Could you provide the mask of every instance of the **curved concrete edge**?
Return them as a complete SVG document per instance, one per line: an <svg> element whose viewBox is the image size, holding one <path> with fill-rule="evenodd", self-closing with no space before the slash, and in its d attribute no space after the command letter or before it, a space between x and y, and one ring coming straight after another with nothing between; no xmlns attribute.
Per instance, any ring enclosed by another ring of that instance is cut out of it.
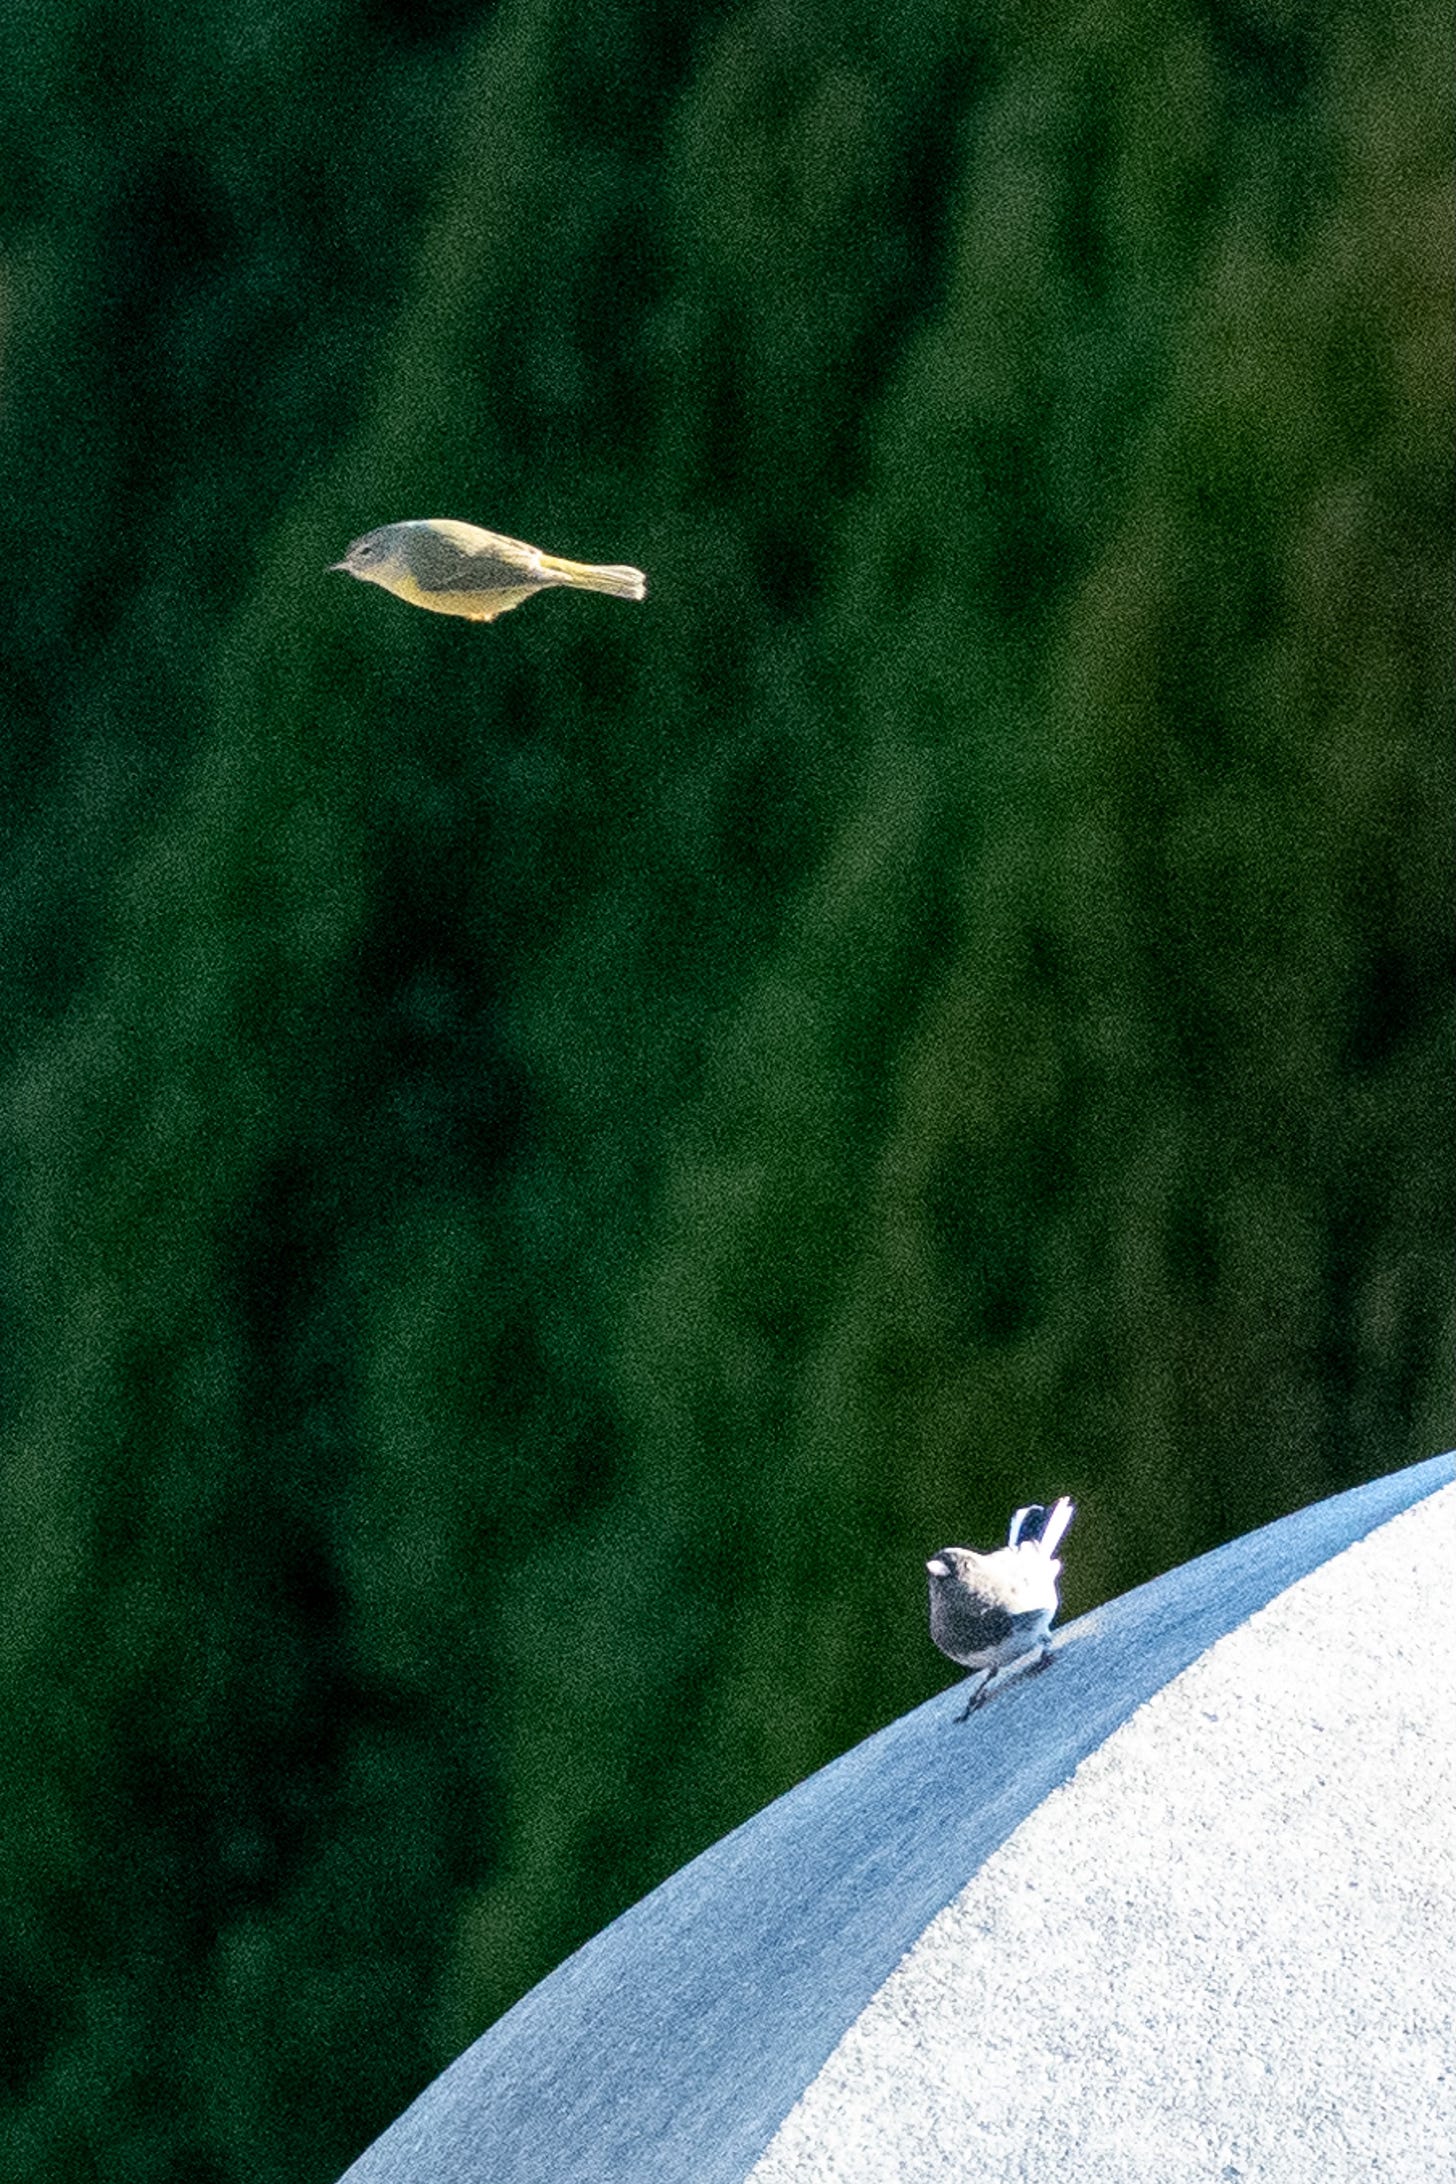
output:
<svg viewBox="0 0 1456 2184"><path fill-rule="evenodd" d="M1209 1649L1137 1711L1017 1828L928 1927L840 2041L751 2172L750 2184L997 2184L1006 2179L1068 2177L1080 2184L1165 2184L1178 2179L1277 2184L1449 2184L1456 2167L1456 1829L1456 1589L1456 1485L1447 1486L1322 1563Z"/></svg>
<svg viewBox="0 0 1456 2184"><path fill-rule="evenodd" d="M843 1755L706 1851L569 1958L474 2043L346 2172L349 2184L740 2184L841 2039L922 1933L1028 1815L1155 1694L1222 1638L1331 1557L1456 1479L1456 1462L1447 1454L1298 1512L1113 1600L1058 1633L1056 1672L1014 1684L963 1726L956 1686Z"/></svg>

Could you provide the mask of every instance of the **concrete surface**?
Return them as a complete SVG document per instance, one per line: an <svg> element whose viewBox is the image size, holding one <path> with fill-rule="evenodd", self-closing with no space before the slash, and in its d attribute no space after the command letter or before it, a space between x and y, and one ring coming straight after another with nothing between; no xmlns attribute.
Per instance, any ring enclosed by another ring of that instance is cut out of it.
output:
<svg viewBox="0 0 1456 2184"><path fill-rule="evenodd" d="M1010 1687L962 1726L956 1685L813 1776L683 1869L570 1958L466 2051L347 2172L347 2184L754 2184L1064 2176L1097 2184L1184 2178L1424 2182L1452 2174L1453 1843L1452 1459L1447 1455L1297 1513L1107 1604L1059 1633L1054 1672Z"/></svg>
<svg viewBox="0 0 1456 2184"><path fill-rule="evenodd" d="M1161 1691L1037 1808L938 1917L862 2013L751 2173L752 2184L940 2184L1023 2177L1109 2184L1158 2179L1278 2180L1278 2184L1453 2184L1456 2167L1456 1486L1451 1486L1300 1580Z"/></svg>

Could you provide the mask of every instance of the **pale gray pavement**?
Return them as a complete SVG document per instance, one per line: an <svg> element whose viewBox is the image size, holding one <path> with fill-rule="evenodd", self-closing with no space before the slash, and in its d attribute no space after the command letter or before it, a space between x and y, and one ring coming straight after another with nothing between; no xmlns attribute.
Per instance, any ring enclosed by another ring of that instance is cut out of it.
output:
<svg viewBox="0 0 1456 2184"><path fill-rule="evenodd" d="M467 2050L349 2170L346 2184L718 2184L1066 2178L1076 2184L1256 2180L1261 2184L1421 2184L1453 2174L1453 1819L1452 1460L1448 1455L1331 1499L1177 1569L1066 1627L1052 1673L1013 1685L962 1725L958 1684L849 1752L704 1853L576 1953Z"/></svg>
<svg viewBox="0 0 1456 2184"><path fill-rule="evenodd" d="M937 1918L853 2026L751 2174L752 2184L968 2184L1023 2177L1097 2184L1250 2179L1266 2184L1453 2184L1456 2167L1456 1485L1322 1565L1217 1644L1152 1699L1034 1811Z"/></svg>

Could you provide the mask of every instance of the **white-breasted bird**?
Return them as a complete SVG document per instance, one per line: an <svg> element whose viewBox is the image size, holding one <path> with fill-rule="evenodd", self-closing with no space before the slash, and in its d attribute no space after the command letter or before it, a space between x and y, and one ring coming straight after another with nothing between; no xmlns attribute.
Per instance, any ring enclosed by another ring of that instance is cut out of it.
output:
<svg viewBox="0 0 1456 2184"><path fill-rule="evenodd" d="M984 1555L963 1547L944 1548L928 1561L930 1634L937 1647L960 1666L987 1672L957 1719L962 1721L983 1702L998 1671L1029 1653L1040 1651L1039 1668L1048 1665L1051 1648L1049 1629L1059 1605L1058 1579L1062 1566L1054 1553L1075 1513L1073 1501L1063 1496L1050 1508L1035 1504L1018 1510L1012 1518L1005 1547Z"/></svg>

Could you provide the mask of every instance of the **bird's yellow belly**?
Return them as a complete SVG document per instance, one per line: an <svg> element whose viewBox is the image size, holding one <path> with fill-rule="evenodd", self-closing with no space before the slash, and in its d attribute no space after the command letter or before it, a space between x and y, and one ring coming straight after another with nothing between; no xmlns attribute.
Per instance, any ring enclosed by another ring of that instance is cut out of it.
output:
<svg viewBox="0 0 1456 2184"><path fill-rule="evenodd" d="M542 587L538 584L528 584L512 589L494 588L480 591L450 590L429 590L422 588L412 574L406 571L397 573L390 587L401 598L426 610L478 621L490 621L521 603Z"/></svg>

